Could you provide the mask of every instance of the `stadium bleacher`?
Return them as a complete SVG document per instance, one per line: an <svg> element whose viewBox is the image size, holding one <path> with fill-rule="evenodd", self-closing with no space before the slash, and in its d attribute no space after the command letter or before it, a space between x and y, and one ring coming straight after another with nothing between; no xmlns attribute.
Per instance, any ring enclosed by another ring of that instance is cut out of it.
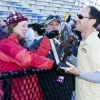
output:
<svg viewBox="0 0 100 100"><path fill-rule="evenodd" d="M36 22L40 23L40 22L45 20L45 17L49 15L50 14L58 15L63 16L64 16L64 15L67 11L68 13L69 11L73 18L76 16L76 14L78 11L82 6L77 6L77 8L74 1L62 0L47 0L49 1L45 0L0 0L0 18L6 19L5 18L7 17L8 13L15 10L20 11L21 11L26 14L29 19L30 24L32 21L32 23Z"/></svg>

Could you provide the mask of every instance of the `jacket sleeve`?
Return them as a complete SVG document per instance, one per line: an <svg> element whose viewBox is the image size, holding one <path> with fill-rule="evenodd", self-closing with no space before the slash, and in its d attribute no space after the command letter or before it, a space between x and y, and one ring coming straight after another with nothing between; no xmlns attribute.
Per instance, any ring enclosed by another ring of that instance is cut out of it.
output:
<svg viewBox="0 0 100 100"><path fill-rule="evenodd" d="M17 64L17 65L22 67L23 68L27 67L28 66L33 66L34 68L38 68L51 69L53 65L54 61L45 57L41 56L40 57L40 53L41 55L45 55L41 53L41 51L34 52L28 51L24 48L20 46L21 45L15 43L14 41L7 39L3 41L0 46L0 49L2 52L0 56L1 56L0 59L4 61ZM41 49L40 47L39 49ZM43 48L42 50L44 50ZM47 52L46 53L47 55Z"/></svg>
<svg viewBox="0 0 100 100"><path fill-rule="evenodd" d="M47 56L48 55L51 48L50 40L45 36L44 37L41 43L40 44L40 45L37 50L33 50L30 52L34 52L32 53L37 54L41 56Z"/></svg>

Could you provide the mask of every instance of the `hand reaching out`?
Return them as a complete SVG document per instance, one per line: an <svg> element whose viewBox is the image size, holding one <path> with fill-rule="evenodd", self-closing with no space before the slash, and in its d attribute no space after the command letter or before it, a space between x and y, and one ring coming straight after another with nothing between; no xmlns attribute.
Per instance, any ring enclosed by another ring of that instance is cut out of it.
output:
<svg viewBox="0 0 100 100"><path fill-rule="evenodd" d="M76 67L68 62L65 63L70 67L59 67L65 71L65 73L68 73L78 76L80 75L80 71L78 71Z"/></svg>

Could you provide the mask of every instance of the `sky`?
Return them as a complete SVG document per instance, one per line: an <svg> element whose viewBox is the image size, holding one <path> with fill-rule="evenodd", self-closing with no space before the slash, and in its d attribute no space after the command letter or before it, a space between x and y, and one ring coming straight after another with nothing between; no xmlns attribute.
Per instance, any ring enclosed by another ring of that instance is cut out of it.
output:
<svg viewBox="0 0 100 100"><path fill-rule="evenodd" d="M93 5L93 6L96 6L100 10L100 0L78 0L78 1L83 2L85 3L85 5ZM77 1L77 0L76 0Z"/></svg>

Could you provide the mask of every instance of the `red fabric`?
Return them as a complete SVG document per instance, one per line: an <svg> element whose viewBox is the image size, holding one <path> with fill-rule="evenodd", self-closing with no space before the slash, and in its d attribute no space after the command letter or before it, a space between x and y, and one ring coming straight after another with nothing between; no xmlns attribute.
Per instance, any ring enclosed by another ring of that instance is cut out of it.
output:
<svg viewBox="0 0 100 100"><path fill-rule="evenodd" d="M43 37L45 38L43 39L41 44L40 45L39 49L36 51L37 50L27 51L25 48L21 47L15 34L13 34L11 35L6 39L2 39L4 40L0 41L0 72L3 71L1 72L9 71L13 71L19 69L19 70L24 69L26 69L27 66L32 66L36 68L51 69L53 65L54 61L51 60L45 57L42 56L47 56L51 47L49 39L47 37ZM37 90L39 90L39 87L37 87ZM43 100L41 99L35 99L38 100ZM31 79L34 80L34 77ZM14 89L11 90L14 92ZM35 83L36 85L37 83L37 82ZM38 81L38 79L36 80ZM14 94L16 94L15 92ZM33 98L32 100L34 100Z"/></svg>
<svg viewBox="0 0 100 100"><path fill-rule="evenodd" d="M41 89L38 85L37 82L38 84L38 79L36 75L36 74L33 75L23 76L20 78L16 78L12 80L12 91L11 96L12 94L12 99L10 100L45 100L43 98L43 94Z"/></svg>
<svg viewBox="0 0 100 100"><path fill-rule="evenodd" d="M3 82L4 81L0 80L0 100L3 100L4 96L3 98L4 93L3 88Z"/></svg>
<svg viewBox="0 0 100 100"><path fill-rule="evenodd" d="M5 39L0 42L0 71L4 71L2 72L9 70L7 71L12 71L13 69L15 70L24 68L22 69L24 69L28 66L33 66L34 68L38 68L51 69L54 62L54 61L45 57L42 56L47 56L51 47L50 46L50 42L48 38L44 37L44 38L41 44L40 45L39 49L36 51L37 50L28 51L24 48L19 45L21 44L19 44L15 34L13 34L7 39ZM9 67L8 65L10 65L10 69Z"/></svg>

